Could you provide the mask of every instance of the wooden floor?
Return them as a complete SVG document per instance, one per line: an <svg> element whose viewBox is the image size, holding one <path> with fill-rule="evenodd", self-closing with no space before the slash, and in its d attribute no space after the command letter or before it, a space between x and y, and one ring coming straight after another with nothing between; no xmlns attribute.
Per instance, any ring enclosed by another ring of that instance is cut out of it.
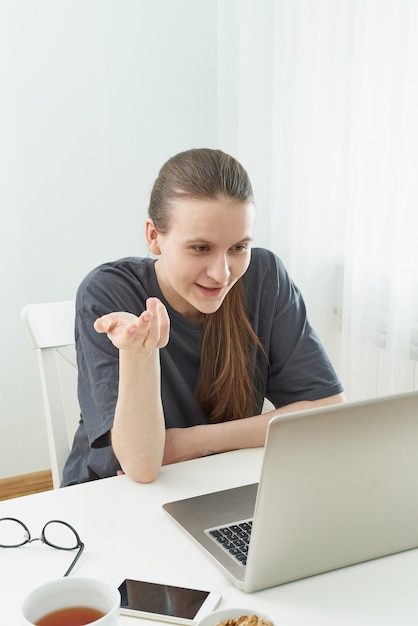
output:
<svg viewBox="0 0 418 626"><path fill-rule="evenodd" d="M0 500L5 500L25 495L36 493L53 489L52 475L50 470L45 470L32 473L15 476L8 478L0 479Z"/></svg>

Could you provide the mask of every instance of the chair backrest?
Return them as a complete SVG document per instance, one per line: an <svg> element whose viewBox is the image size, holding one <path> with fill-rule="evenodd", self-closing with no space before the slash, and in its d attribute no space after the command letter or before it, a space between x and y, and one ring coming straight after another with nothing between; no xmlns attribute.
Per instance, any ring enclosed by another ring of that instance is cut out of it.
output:
<svg viewBox="0 0 418 626"><path fill-rule="evenodd" d="M69 454L71 445L68 432L66 411L62 375L62 362L69 364L73 372L77 370L74 336L75 301L29 304L24 307L21 312L21 317L28 334L33 349L37 351L48 439L53 483L55 489L61 485L63 468Z"/></svg>

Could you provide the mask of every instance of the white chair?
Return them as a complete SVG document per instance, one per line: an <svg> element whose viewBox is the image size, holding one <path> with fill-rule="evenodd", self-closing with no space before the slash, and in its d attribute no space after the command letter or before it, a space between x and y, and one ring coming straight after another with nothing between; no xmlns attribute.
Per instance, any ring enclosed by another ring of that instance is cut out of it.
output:
<svg viewBox="0 0 418 626"><path fill-rule="evenodd" d="M68 417L65 405L65 393L62 369L63 363L70 364L74 379L77 370L74 335L75 301L51 302L50 303L28 304L21 310L21 318L29 336L32 347L36 350L38 358L51 464L53 486L58 489L62 480L63 468L70 451L70 442L67 423ZM74 382L72 393L75 398L76 387ZM79 418L78 413L75 417Z"/></svg>

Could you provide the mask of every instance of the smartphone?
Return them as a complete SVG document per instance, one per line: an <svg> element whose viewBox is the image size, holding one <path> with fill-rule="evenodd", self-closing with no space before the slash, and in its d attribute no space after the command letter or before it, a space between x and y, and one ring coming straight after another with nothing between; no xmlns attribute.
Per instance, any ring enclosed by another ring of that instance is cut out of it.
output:
<svg viewBox="0 0 418 626"><path fill-rule="evenodd" d="M218 592L193 589L144 581L125 579L119 586L121 597L120 613L122 614L169 622L188 626L194 624L215 608L222 596Z"/></svg>

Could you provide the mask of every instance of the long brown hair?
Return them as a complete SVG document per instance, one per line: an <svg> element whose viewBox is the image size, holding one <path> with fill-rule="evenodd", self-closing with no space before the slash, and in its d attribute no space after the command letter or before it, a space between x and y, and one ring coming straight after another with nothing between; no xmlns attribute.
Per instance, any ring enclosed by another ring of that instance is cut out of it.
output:
<svg viewBox="0 0 418 626"><path fill-rule="evenodd" d="M239 280L230 290L219 309L214 313L205 315L202 332L199 377L195 392L197 401L205 415L213 422L227 421L251 415L256 409L258 396L254 379L256 347L263 348L246 315L242 280ZM212 199L226 198L230 201L240 203L254 202L252 187L247 172L239 162L231 156L219 150L203 149L194 149L175 155L163 165L155 182L150 196L149 215L158 231L163 233L168 231L170 226L170 202L181 198Z"/></svg>

